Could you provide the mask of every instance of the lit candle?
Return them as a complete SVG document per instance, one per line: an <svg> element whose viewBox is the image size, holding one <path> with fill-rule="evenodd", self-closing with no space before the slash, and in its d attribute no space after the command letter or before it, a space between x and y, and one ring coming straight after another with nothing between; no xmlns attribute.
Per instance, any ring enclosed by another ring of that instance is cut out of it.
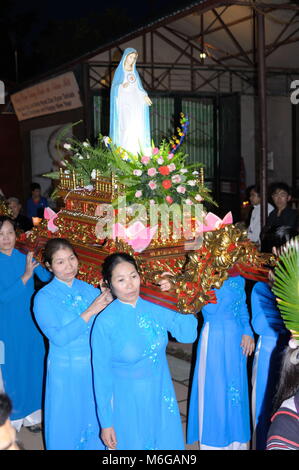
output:
<svg viewBox="0 0 299 470"><path fill-rule="evenodd" d="M42 220L42 218L36 217L32 217L32 221L34 226L38 226Z"/></svg>

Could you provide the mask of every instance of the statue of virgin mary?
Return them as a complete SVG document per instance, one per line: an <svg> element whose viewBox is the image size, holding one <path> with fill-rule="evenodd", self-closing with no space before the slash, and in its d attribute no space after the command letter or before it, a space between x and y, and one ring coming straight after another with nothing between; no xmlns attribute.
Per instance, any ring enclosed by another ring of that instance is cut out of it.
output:
<svg viewBox="0 0 299 470"><path fill-rule="evenodd" d="M124 52L121 61L116 69L112 83L110 98L110 137L113 143L136 155L139 153L146 153L151 147L149 116L149 107L152 103L143 87L136 67L137 51L132 48L127 48Z"/></svg>

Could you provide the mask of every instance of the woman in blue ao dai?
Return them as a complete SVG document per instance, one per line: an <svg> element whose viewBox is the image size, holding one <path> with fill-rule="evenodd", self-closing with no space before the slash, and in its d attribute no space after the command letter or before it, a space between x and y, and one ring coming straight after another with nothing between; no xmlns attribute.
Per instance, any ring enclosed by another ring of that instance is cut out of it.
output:
<svg viewBox="0 0 299 470"><path fill-rule="evenodd" d="M22 425L29 426L38 425L41 421L42 393L44 356L45 352L43 338L34 322L31 312L31 302L34 291L34 273L43 281L50 280L50 274L33 259L32 251L26 255L15 249L16 235L13 220L3 215L0 220L0 360L0 392L3 388L12 401L13 407L11 419L15 428L19 430Z"/></svg>
<svg viewBox="0 0 299 470"><path fill-rule="evenodd" d="M98 414L102 430L102 439L108 448L122 450L176 450L185 449L179 410L167 362L165 350L168 340L168 331L181 342L193 342L197 335L197 321L193 315L183 315L144 300L139 296L140 286L140 279L134 259L127 254L117 253L106 258L103 267L103 278L108 284L116 298L96 320L93 328L92 339L92 352L95 392Z"/></svg>
<svg viewBox="0 0 299 470"><path fill-rule="evenodd" d="M48 450L89 450L104 449L103 445L99 438L99 430L93 393L90 342L90 332L96 314L105 308L112 299L111 294L107 291L102 292L87 283L76 279L78 268L78 259L70 243L63 239L52 239L47 242L45 249L45 263L49 270L54 274L54 278L49 284L39 291L35 299L34 306L35 317L42 331L49 340L49 352L47 362L47 369L45 407L45 434L46 446Z"/></svg>
<svg viewBox="0 0 299 470"><path fill-rule="evenodd" d="M252 377L252 388L253 448L257 450L266 450L267 435L270 425L273 408L274 395L278 384L282 353L288 343L289 337L289 333L285 326L277 306L275 295L271 292L271 287L273 280L272 272L269 271L269 283L257 282L253 288L251 297L252 313L252 326L255 332L259 336L254 358ZM285 226L271 227L263 231L261 242L261 251L264 253L271 253L277 250L297 234L291 227Z"/></svg>
<svg viewBox="0 0 299 470"><path fill-rule="evenodd" d="M254 347L253 333L250 326L244 288L245 281L241 276L228 278L219 289L215 290L217 304L207 304L202 310L204 322L198 345L196 365L194 373L188 418L188 429L187 442L191 444L195 441L199 441L201 450L247 450L250 437L249 403L246 361L247 355L252 354Z"/></svg>

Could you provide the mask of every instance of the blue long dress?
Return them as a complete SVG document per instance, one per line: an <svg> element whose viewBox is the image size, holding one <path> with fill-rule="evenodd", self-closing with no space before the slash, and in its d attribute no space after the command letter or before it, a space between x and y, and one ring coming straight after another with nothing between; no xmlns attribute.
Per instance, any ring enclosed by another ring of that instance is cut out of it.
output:
<svg viewBox="0 0 299 470"><path fill-rule="evenodd" d="M198 345L196 365L193 379L188 418L187 439L188 444L199 440L201 448L244 448L250 437L248 386L246 364L246 358L240 346L243 334L253 336L249 321L244 288L245 282L242 277L238 276L226 280L220 289L215 291L217 303L206 305L202 310L204 321Z"/></svg>
<svg viewBox="0 0 299 470"><path fill-rule="evenodd" d="M111 87L110 100L110 128L109 135L115 145L120 146L130 152L136 154L151 148L149 110L149 106L145 103L144 98L147 94L144 89L136 67L136 63L132 66L132 71L129 72L124 69L126 59L129 54L137 53L136 49L132 48L126 48L114 75ZM125 88L122 86L125 82L129 85Z"/></svg>
<svg viewBox="0 0 299 470"><path fill-rule="evenodd" d="M279 378L282 352L287 345L289 339L289 335L288 331L285 327L279 311L276 305L275 297L267 283L257 282L254 287L251 294L252 316L252 325L255 332L259 335L259 339L256 348L253 367L253 375L252 379L253 385L253 401L252 405L253 413L253 423L254 431L253 446L258 450L266 450L267 434L270 426L273 409L273 400Z"/></svg>
<svg viewBox="0 0 299 470"><path fill-rule="evenodd" d="M80 316L101 292L97 288L75 278L71 287L55 277L50 283L37 293L34 304L34 311L36 319L42 331L49 340L49 352L47 362L47 370L45 408L45 437L47 450L67 450L104 449L103 445L99 438L99 429L93 392L90 341L90 333L94 317L87 323Z"/></svg>
<svg viewBox="0 0 299 470"><path fill-rule="evenodd" d="M31 301L34 291L34 282L33 275L24 286L21 278L26 268L26 256L14 248L10 256L0 253L0 340L4 346L4 363L1 367L5 392L10 396L13 406L11 417L12 421L23 419L42 408L42 392L45 348L43 338L36 325L31 313ZM50 273L39 265L33 272L43 281L49 281Z"/></svg>
<svg viewBox="0 0 299 470"><path fill-rule="evenodd" d="M197 321L193 315L183 315L144 300L139 297L135 307L129 304L123 303L116 298L97 318L94 324L92 335L92 351L95 393L100 424L104 428L113 426L117 434L117 450L177 450L184 449L184 442L180 414L167 362L165 351L168 340L167 330L180 342L193 342L197 335Z"/></svg>

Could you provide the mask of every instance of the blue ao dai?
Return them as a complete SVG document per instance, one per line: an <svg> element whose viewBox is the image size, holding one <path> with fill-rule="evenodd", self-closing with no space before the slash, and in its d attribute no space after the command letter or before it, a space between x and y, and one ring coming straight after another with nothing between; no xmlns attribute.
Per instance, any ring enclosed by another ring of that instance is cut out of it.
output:
<svg viewBox="0 0 299 470"><path fill-rule="evenodd" d="M184 450L184 442L180 414L169 370L165 351L168 340L168 331L180 342L193 342L197 335L197 321L193 315L183 315L144 300L139 297L135 307L129 304L123 303L116 298L96 319L92 335L92 350L95 391L99 419L102 428L114 427L116 433L118 450Z"/></svg>
<svg viewBox="0 0 299 470"><path fill-rule="evenodd" d="M104 449L103 445L99 438L99 429L93 392L90 341L90 334L93 323L94 317L90 319L88 323L84 321L81 315L101 292L97 288L75 278L70 286L55 277L49 284L39 291L35 298L34 311L36 319L41 329L49 341L49 352L47 360L46 394L45 401L45 436L47 450L89 450Z"/></svg>
<svg viewBox="0 0 299 470"><path fill-rule="evenodd" d="M243 335L253 336L249 321L244 288L245 282L242 277L238 276L227 279L219 290L215 290L217 304L207 304L202 310L204 322L197 349L197 357L193 380L188 419L188 431L187 442L191 444L195 441L199 441L201 449L211 450L232 449L247 449L250 436L249 404L246 359L240 346Z"/></svg>
<svg viewBox="0 0 299 470"><path fill-rule="evenodd" d="M33 275L24 286L21 278L26 270L26 256L15 248L9 256L0 252L0 356L0 367L2 372L3 388L12 400L13 408L11 419L18 430L22 424L30 425L38 424L41 420L43 373L44 367L44 357L45 351L43 338L34 321L31 311L31 302L34 291L34 280ZM33 271L41 280L46 282L51 278L48 271L40 266Z"/></svg>
<svg viewBox="0 0 299 470"><path fill-rule="evenodd" d="M257 450L266 450L267 435L273 412L273 401L279 378L282 355L283 350L287 345L289 338L289 332L285 327L281 316L276 304L275 296L272 292L268 284L261 282L257 282L253 288L251 297L252 315L252 326L255 332L259 337L255 352L252 377L252 403L253 425L254 432L253 437L253 448Z"/></svg>

